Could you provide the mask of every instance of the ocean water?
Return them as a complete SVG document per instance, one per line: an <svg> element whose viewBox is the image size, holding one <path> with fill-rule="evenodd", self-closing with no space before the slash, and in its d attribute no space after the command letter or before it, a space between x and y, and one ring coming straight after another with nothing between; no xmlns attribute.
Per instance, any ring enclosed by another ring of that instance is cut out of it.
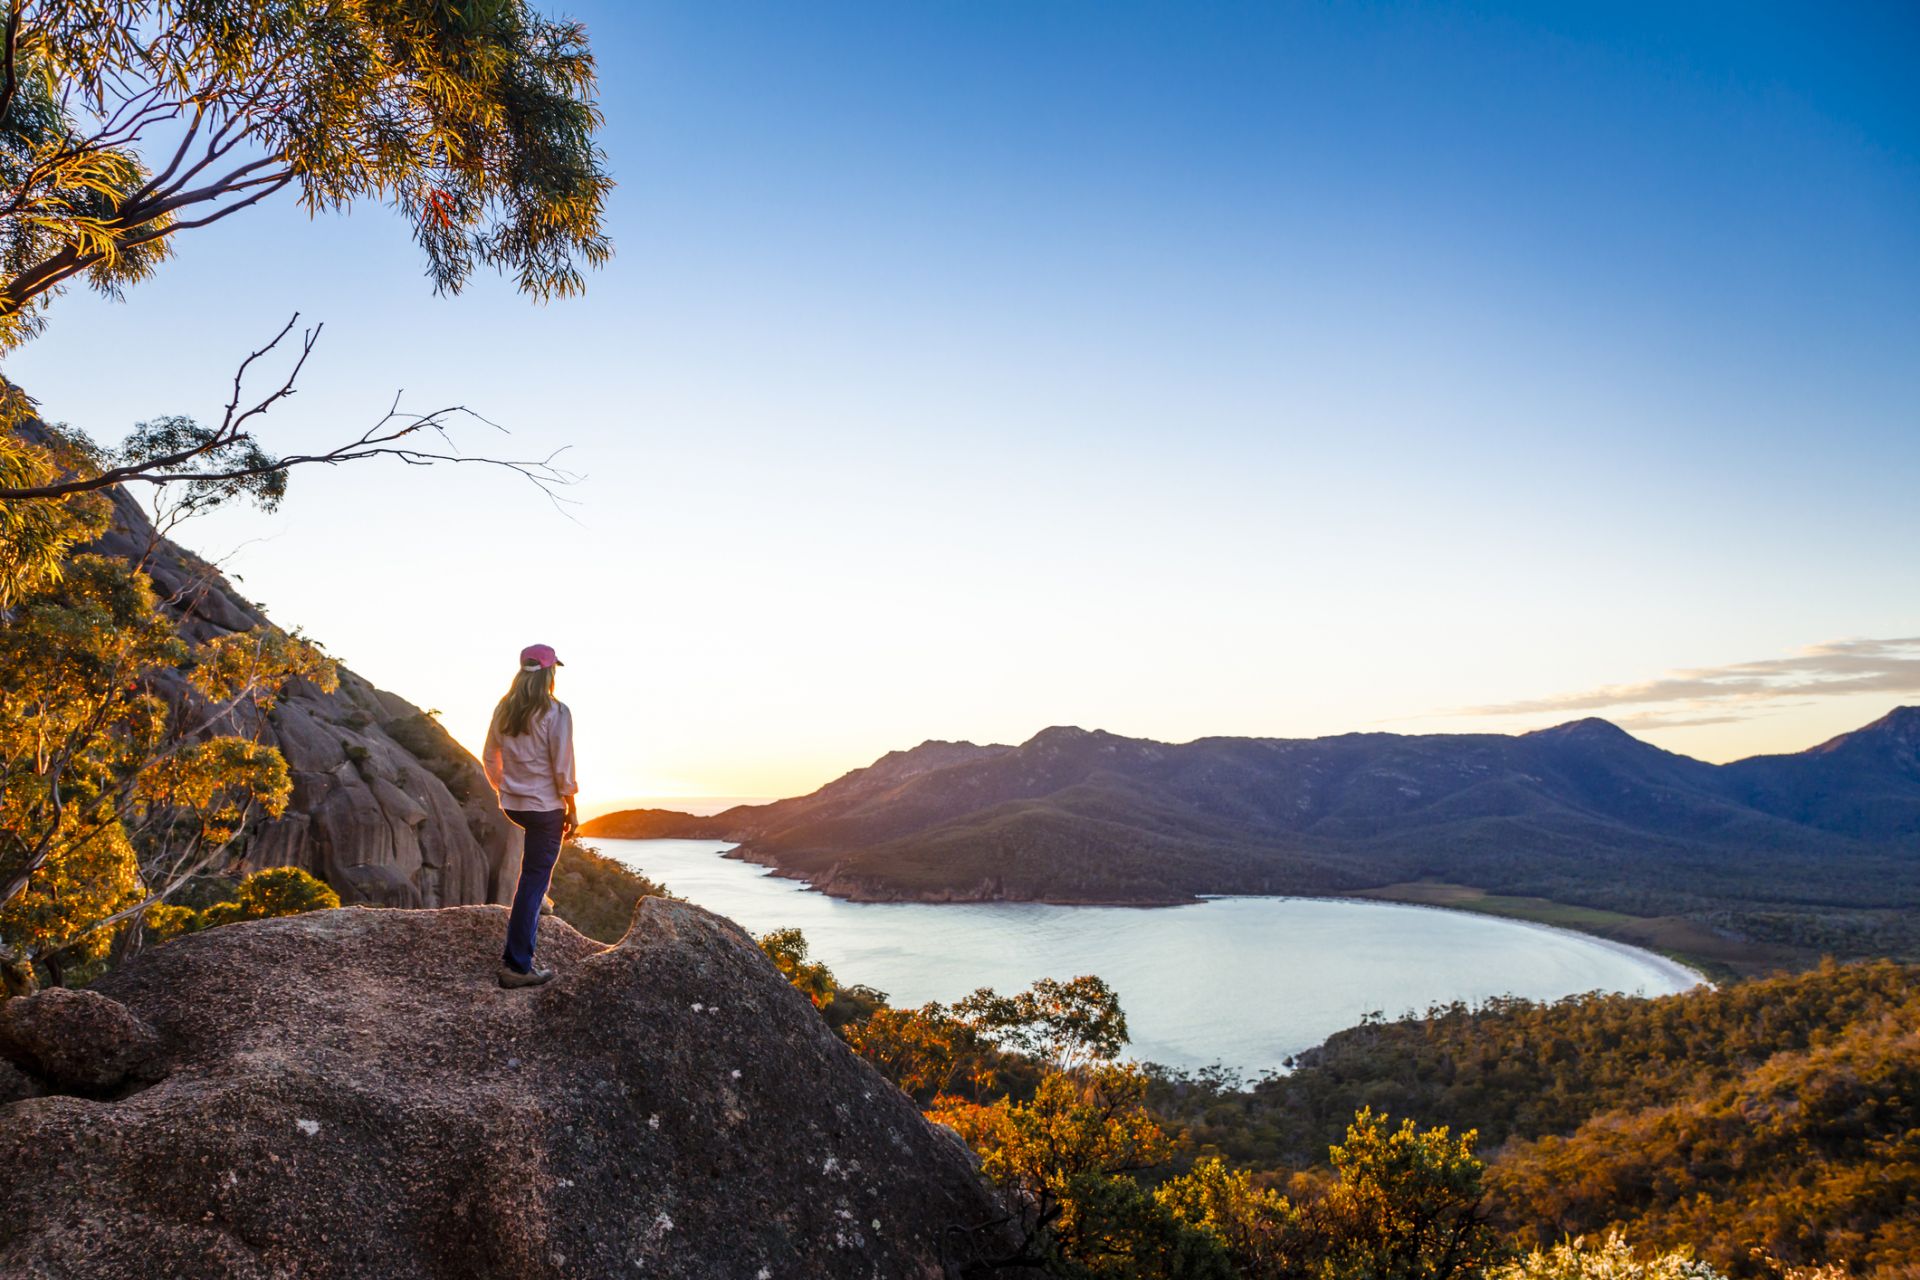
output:
<svg viewBox="0 0 1920 1280"><path fill-rule="evenodd" d="M1700 976L1658 955L1567 931L1448 910L1374 902L1286 897L1222 897L1179 907L1127 908L1008 904L846 903L722 854L731 846L713 841L596 839L587 843L656 879L682 898L730 917L753 933L797 926L840 981L878 987L897 1005L953 1000L983 985L1010 993L1040 978L1098 974L1118 992L1132 1033L1131 1057L1186 1068L1218 1062L1252 1077L1375 1012L1390 1017L1438 1003L1506 995L1548 1000L1594 990L1659 996L1690 988Z"/></svg>

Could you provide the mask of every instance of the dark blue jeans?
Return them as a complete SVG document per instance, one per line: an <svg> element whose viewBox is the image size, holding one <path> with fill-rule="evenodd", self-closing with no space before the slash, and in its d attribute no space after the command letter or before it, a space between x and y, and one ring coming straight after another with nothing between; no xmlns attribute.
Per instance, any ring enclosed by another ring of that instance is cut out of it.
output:
<svg viewBox="0 0 1920 1280"><path fill-rule="evenodd" d="M564 809L550 811L505 810L506 816L525 832L522 864L511 910L503 962L522 973L532 970L540 912L561 846L565 816Z"/></svg>

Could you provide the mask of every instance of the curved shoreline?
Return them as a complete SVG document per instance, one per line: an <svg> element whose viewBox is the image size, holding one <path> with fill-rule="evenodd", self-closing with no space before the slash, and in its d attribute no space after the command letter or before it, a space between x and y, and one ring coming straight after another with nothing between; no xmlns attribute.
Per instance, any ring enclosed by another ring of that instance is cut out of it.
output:
<svg viewBox="0 0 1920 1280"><path fill-rule="evenodd" d="M1646 963L1676 982L1686 982L1686 989L1717 986L1703 970L1670 955L1589 930L1465 907L1350 894L1201 894L1158 901L1068 900L965 896L938 897L898 895L867 897L851 893L836 893L819 885L807 876L789 874L772 862L743 853L744 843L734 843L719 856L763 868L766 874L803 886L803 890L846 901L870 904L905 903L938 906L1027 903L1047 906L1122 908L1153 910L1231 899L1324 901L1430 910L1508 923L1582 939Z"/></svg>
<svg viewBox="0 0 1920 1280"><path fill-rule="evenodd" d="M606 838L602 851L755 930L803 927L818 957L846 977L889 991L892 1004L950 1000L981 984L1012 991L1045 974L1098 972L1126 996L1132 1037L1130 1055L1190 1070L1214 1061L1232 1064L1250 1079L1383 1011L1395 1017L1461 1001L1476 1007L1506 994L1545 1005L1591 992L1618 993L1626 999L1659 999L1697 986L1698 974L1642 949L1564 928L1545 933L1481 927L1468 910L1415 916L1364 909L1394 904L1346 895L1260 894L1195 897L1183 904L1205 912L1069 909L1069 904L1024 900L862 903L810 889L808 882L724 855L727 842L684 838L657 845Z"/></svg>
<svg viewBox="0 0 1920 1280"><path fill-rule="evenodd" d="M1671 956L1597 933L1533 920L1429 903L1405 902L1392 899L1339 896L1318 897L1310 895L1230 895L1250 897L1287 896L1323 901L1340 901L1437 911L1501 921L1518 926L1565 935L1597 943L1610 950L1647 962L1676 980L1691 979L1688 990L1701 986L1712 988L1717 985L1704 972Z"/></svg>
<svg viewBox="0 0 1920 1280"><path fill-rule="evenodd" d="M1689 986L1715 986L1713 981L1703 970L1674 956L1600 933L1498 912L1482 911L1468 907L1353 894L1196 894L1157 901L1077 899L1039 899L957 895L941 897L895 894L867 896L856 892L836 892L817 883L812 877L787 873L766 855L755 857L741 843L726 850L721 856L765 868L767 873L804 886L809 891L846 901L879 904L896 902L941 905L1029 902L1044 905L1083 907L1121 907L1139 909L1158 909L1191 905L1227 898L1294 899L1415 907L1533 927L1593 941L1619 953L1646 961L1676 981L1690 980Z"/></svg>

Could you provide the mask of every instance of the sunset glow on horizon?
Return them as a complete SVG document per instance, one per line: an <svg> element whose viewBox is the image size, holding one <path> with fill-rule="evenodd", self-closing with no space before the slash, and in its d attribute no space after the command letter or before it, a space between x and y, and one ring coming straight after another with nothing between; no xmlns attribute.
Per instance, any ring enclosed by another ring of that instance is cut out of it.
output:
<svg viewBox="0 0 1920 1280"><path fill-rule="evenodd" d="M223 511L181 530L271 614L477 746L524 643L559 650L588 814L648 799L787 797L929 738L1016 743L1055 723L1177 742L1205 736L1523 731L1597 714L1662 747L1711 760L1805 748L1920 699L1920 94L1920 22L1910 8L1140 5L577 5L600 61L616 256L579 297L536 308L496 278L436 299L403 223L379 208L311 220L284 194L223 222L219 252L185 240L170 268L113 303L75 292L7 371L45 410L107 442L161 413L216 419L237 363L296 312L327 327L292 401L273 410L262 437L280 452L333 440L389 406L468 405L512 431L463 430L462 449L560 460L585 478L553 503L519 477L482 467L301 469L279 512Z"/></svg>

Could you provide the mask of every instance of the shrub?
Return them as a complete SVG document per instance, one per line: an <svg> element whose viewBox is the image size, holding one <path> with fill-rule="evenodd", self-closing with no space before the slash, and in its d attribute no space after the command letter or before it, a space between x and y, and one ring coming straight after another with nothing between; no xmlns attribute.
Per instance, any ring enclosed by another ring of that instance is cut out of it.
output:
<svg viewBox="0 0 1920 1280"><path fill-rule="evenodd" d="M570 841L561 849L549 890L556 914L583 935L608 944L618 942L625 934L637 903L646 896L671 897L664 887L619 862L579 844Z"/></svg>
<svg viewBox="0 0 1920 1280"><path fill-rule="evenodd" d="M836 980L825 963L808 961L809 945L799 928L783 928L758 936L757 943L783 976L818 1008L824 1008L834 1000L837 988Z"/></svg>
<svg viewBox="0 0 1920 1280"><path fill-rule="evenodd" d="M1636 1257L1620 1233L1611 1233L1601 1244L1591 1244L1579 1237L1558 1244L1545 1251L1533 1251L1520 1259L1489 1269L1486 1280L1724 1280L1714 1268L1683 1251L1662 1253L1644 1261Z"/></svg>
<svg viewBox="0 0 1920 1280"><path fill-rule="evenodd" d="M149 938L162 943L180 935L239 921L277 917L336 908L341 905L337 892L299 867L276 867L254 872L240 882L230 900L217 901L203 909L160 903L145 910L144 919Z"/></svg>

